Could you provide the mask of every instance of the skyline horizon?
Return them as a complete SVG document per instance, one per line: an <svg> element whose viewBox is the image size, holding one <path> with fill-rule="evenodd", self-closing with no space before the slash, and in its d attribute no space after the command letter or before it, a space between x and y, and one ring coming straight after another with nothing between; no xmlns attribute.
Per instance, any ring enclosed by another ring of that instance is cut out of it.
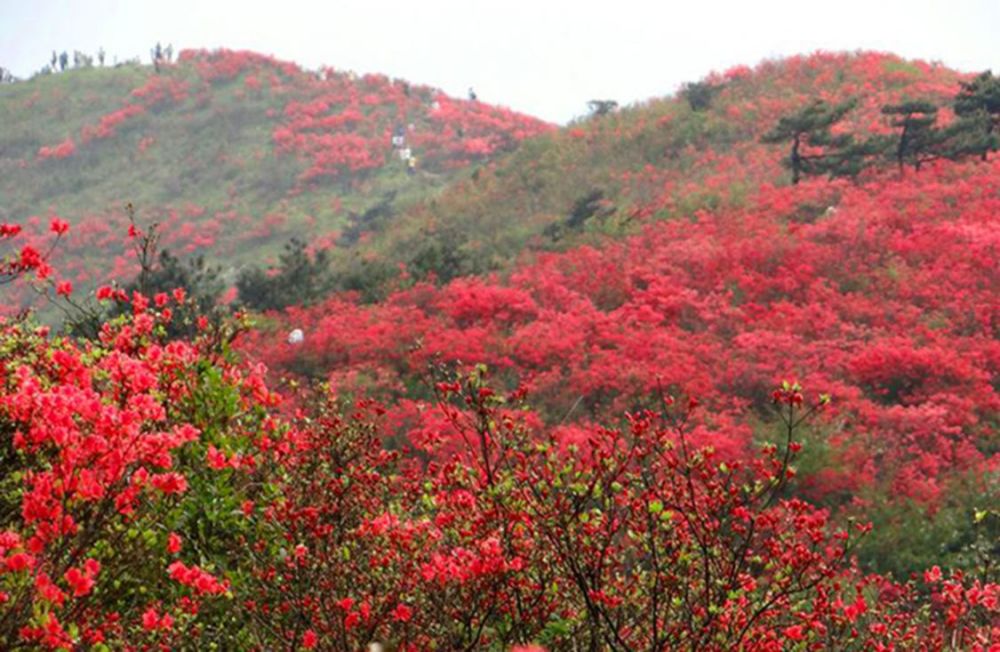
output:
<svg viewBox="0 0 1000 652"><path fill-rule="evenodd" d="M865 48L843 49L836 50L822 48L813 50L786 54L766 56L752 62L734 64L725 68L707 70L700 76L679 82L672 88L644 97L618 103L618 108L640 105L645 102L672 96L680 92L686 84L700 82L714 75L723 75L735 68L746 67L753 69L770 61L778 61L798 57L808 57L825 54L846 54L850 55L873 54L898 57L908 62L922 62L929 65L939 65L962 74L976 74L993 69L989 68L963 69L940 60L906 56L894 51ZM465 95L461 92L453 93L439 86L422 80L403 77L378 70L357 70L323 63L313 66L307 66L296 60L272 53L243 48L230 48L223 46L173 48L172 42L155 42L146 57L138 55L120 59L106 50L104 68L134 64L152 66L152 49L159 45L164 48L171 47L175 63L182 52L214 52L218 51L247 52L268 57L280 63L290 63L297 66L304 72L315 72L325 69L362 76L367 74L382 75L389 78L432 88L457 99L464 99ZM488 104L509 109L558 126L565 126L577 120L585 119L592 114L585 110L560 123L515 107L500 99L481 98L477 95L477 99ZM28 76L16 76L15 83L27 82L39 74L50 74L44 72L46 65ZM53 50L50 54L50 58L65 52L72 58L72 52ZM96 58L96 52L77 51L83 54ZM613 100L614 98L595 97L590 100ZM62 74L63 70L55 70L51 74ZM76 68L71 63L66 72ZM590 99L581 104L586 107ZM95 60L94 67L101 67ZM475 87L468 87L471 92Z"/></svg>
<svg viewBox="0 0 1000 652"><path fill-rule="evenodd" d="M0 23L0 65L19 77L28 77L49 62L52 50L93 54L103 47L110 61L134 58L149 62L149 50L157 42L173 44L175 50L224 48L257 52L310 69L327 66L360 74L376 73L438 88L452 96L464 97L471 86L480 99L561 125L587 114L587 101L605 98L626 105L673 93L683 84L740 65L754 66L769 59L819 52L877 51L942 64L965 73L1000 68L1000 42L993 37L993 28L1000 25L1000 4L985 0L957 0L947 5L890 0L873 5L862 0L845 0L832 11L810 15L792 0L771 0L751 6L720 0L685 7L622 0L612 9L595 2L509 0L502 10L482 1L429 0L408 4L384 0L341 0L334 7L305 0L287 0L278 7L262 2L176 0L168 5L95 0L84 6L73 0L45 0L28 4L1 0L7 19Z"/></svg>

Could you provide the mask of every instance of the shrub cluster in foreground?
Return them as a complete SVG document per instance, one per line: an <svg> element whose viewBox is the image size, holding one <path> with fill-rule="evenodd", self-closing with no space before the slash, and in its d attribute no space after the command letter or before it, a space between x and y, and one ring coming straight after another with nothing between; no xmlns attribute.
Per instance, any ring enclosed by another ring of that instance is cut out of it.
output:
<svg viewBox="0 0 1000 652"><path fill-rule="evenodd" d="M133 312L103 326L96 342L57 338L23 323L7 322L0 333L0 647L7 649L359 649L376 640L397 649L504 649L535 643L556 650L990 649L1000 635L1000 586L930 568L921 580L900 584L855 570L850 551L868 526L836 530L823 512L789 494L801 422L823 416L796 385L786 385L772 395L783 429L780 440L744 463L721 462L712 448L713 419L692 400L658 395L656 409L628 414L624 428L593 428L585 442L567 448L537 427L519 392L503 396L491 390L481 367L463 375L441 371L434 385L442 432L450 429L464 444L451 455L429 458L386 448L378 405L364 401L344 406L320 392L299 395L284 405L265 385L262 368L239 361L228 349L238 325L208 326L188 341L165 339L165 326L187 299L181 292L131 300Z"/></svg>

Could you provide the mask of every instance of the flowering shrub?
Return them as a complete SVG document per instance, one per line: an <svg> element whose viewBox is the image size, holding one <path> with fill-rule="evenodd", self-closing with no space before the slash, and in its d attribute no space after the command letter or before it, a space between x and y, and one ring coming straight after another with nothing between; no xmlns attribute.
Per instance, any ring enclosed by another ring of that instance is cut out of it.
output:
<svg viewBox="0 0 1000 652"><path fill-rule="evenodd" d="M6 648L82 649L103 643L143 646L211 635L225 624L231 581L218 573L225 571L243 521L231 514L253 494L210 471L204 455L212 441L235 457L259 435L264 408L273 402L256 370L240 367L226 353L227 331L206 331L191 342L164 342L158 334L171 319L170 303L184 303L179 295L154 304L139 295L132 297L133 315L103 326L98 341L77 343L15 321L0 323L0 472L0 646Z"/></svg>
<svg viewBox="0 0 1000 652"><path fill-rule="evenodd" d="M550 131L550 126L512 111L480 103L453 100L428 88L394 82L380 75L367 75L360 80L328 71L321 80L310 81L308 99L290 101L285 105L282 123L273 130L272 138L277 154L294 154L309 161L309 166L299 179L305 183L322 178L358 178L360 174L385 166L392 153L391 138L396 128L402 127L410 145L421 160L420 166L434 171L462 166L515 146L519 141Z"/></svg>
<svg viewBox="0 0 1000 652"><path fill-rule="evenodd" d="M505 278L457 279L440 287L421 283L391 294L379 305L363 305L344 295L312 308L290 308L281 327L250 334L245 346L277 369L315 370L342 392L375 390L397 398L432 361L487 362L513 387L518 381L530 386L536 404L549 423L604 420L632 407L659 384L698 396L727 416L766 412L768 389L792 368L811 384L829 389L837 398L837 410L851 428L831 428L823 469L808 481L814 498L883 491L934 506L953 473L984 472L991 467L992 415L1000 404L993 381L998 369L994 338L996 277L990 265L995 243L996 166L973 166L924 178L888 179L857 187L822 182L762 190L744 209L700 215L696 221L656 221L633 238L534 257ZM752 434L740 417L716 449L736 458L744 452ZM283 336L292 326L304 329L305 341L302 347L286 347ZM388 407L406 425L405 403Z"/></svg>
<svg viewBox="0 0 1000 652"><path fill-rule="evenodd" d="M53 270L48 260L59 242L69 231L69 223L57 216L52 216L48 230L54 236L49 243L38 237L29 237L20 224L0 223L0 287L10 285L28 278L33 278L40 283L50 281Z"/></svg>
<svg viewBox="0 0 1000 652"><path fill-rule="evenodd" d="M145 112L144 106L140 104L128 104L122 108L106 115L101 118L97 125L85 125L81 132L81 138L83 143L88 143L92 141L110 138L114 136L116 132L116 128L132 118Z"/></svg>
<svg viewBox="0 0 1000 652"><path fill-rule="evenodd" d="M653 407L628 413L625 428L585 427L569 446L523 406L524 388L504 396L487 383L483 366L464 376L441 370L433 384L433 400L419 409L436 423L419 451L384 433L385 409L366 399L347 405L307 391L295 399L288 415L265 383L263 367L236 360L228 350L237 324L208 325L189 340L164 340L165 327L188 297L180 290L150 298L108 288L98 292L100 300L130 301L132 312L102 326L97 341L76 342L12 321L0 329L0 466L0 642L6 648L181 647L210 640L225 648L356 649L376 640L406 650L472 648L501 650L533 642L558 650L584 643L594 649L669 648L779 650L797 644L885 649L984 649L1000 635L997 585L929 568L922 584L931 597L926 606L916 584L899 585L855 570L850 552L869 526L835 527L826 512L790 495L804 422L824 417L828 397L811 403L799 385L786 383L772 394L781 437L741 460L728 458L706 442L725 441L726 420L707 412L696 399L677 400L660 390ZM528 319L532 311L508 310L506 320ZM57 219L51 229L60 236L69 227ZM456 312L475 321L478 310Z"/></svg>
<svg viewBox="0 0 1000 652"><path fill-rule="evenodd" d="M76 151L76 147L72 138L67 138L66 140L54 146L42 146L39 150L37 155L39 159L64 159L73 155Z"/></svg>

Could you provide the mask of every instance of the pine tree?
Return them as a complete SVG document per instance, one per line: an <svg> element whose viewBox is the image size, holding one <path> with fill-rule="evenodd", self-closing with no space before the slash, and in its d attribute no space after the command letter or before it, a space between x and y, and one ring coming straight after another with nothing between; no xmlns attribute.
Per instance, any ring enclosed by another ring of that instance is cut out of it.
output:
<svg viewBox="0 0 1000 652"><path fill-rule="evenodd" d="M954 99L954 110L959 119L957 124L964 137L964 153L978 153L985 162L990 151L997 151L1000 140L1000 78L996 77L989 71L985 71L969 82L960 82L961 89Z"/></svg>
<svg viewBox="0 0 1000 652"><path fill-rule="evenodd" d="M614 100L592 100L587 103L592 116L602 116L614 112L618 107L618 102Z"/></svg>
<svg viewBox="0 0 1000 652"><path fill-rule="evenodd" d="M834 135L831 130L857 104L853 99L833 106L821 100L817 100L793 115L782 117L774 128L761 139L765 143L779 143L791 141L789 156L782 163L792 171L792 183L797 184L804 175L828 174L832 176L854 176L864 168L869 147L865 144L856 142L851 134Z"/></svg>
<svg viewBox="0 0 1000 652"><path fill-rule="evenodd" d="M928 101L907 101L900 104L883 106L882 113L890 117L892 125L900 130L887 152L896 163L901 173L907 164L913 165L915 170L919 172L921 164L949 156L947 144L953 134L936 127L938 108Z"/></svg>
<svg viewBox="0 0 1000 652"><path fill-rule="evenodd" d="M706 81L688 83L682 88L681 93L688 102L692 111L698 112L707 110L711 105L715 97L723 88L723 84L716 84Z"/></svg>
<svg viewBox="0 0 1000 652"><path fill-rule="evenodd" d="M329 272L330 260L327 250L319 250L313 254L308 251L307 243L295 238L285 245L285 250L279 257L279 264L276 269L269 271L254 267L241 270L236 283L240 301L253 310L280 310L290 305L309 305L323 298L332 289L332 279Z"/></svg>

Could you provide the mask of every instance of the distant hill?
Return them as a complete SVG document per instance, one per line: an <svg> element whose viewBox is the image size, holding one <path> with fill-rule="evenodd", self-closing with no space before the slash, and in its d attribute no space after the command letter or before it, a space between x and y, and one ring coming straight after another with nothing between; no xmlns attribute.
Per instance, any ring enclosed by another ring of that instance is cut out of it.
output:
<svg viewBox="0 0 1000 652"><path fill-rule="evenodd" d="M890 130L881 106L906 99L923 98L948 106L964 75L943 66L902 59L891 54L866 53L823 53L766 62L753 69L743 66L712 75L692 86L705 95L703 107L682 92L584 120L531 140L516 151L462 177L441 194L419 204L372 241L365 259L370 267L381 261L395 270L400 260L410 263L409 273L419 279L431 271L439 278L505 269L527 250L550 250L635 233L651 220L690 218L699 211L741 207L759 186L787 184L790 177L781 169L782 147L760 144L760 137L775 126L779 118L818 99L834 103L854 98L859 106L846 117L845 128L884 133ZM448 268L440 268L440 251L451 251Z"/></svg>
<svg viewBox="0 0 1000 652"><path fill-rule="evenodd" d="M153 66L85 67L0 87L0 222L16 222L42 233L52 213L72 223L70 239L57 255L60 270L83 288L110 277L128 281L135 269L124 244L124 203L133 202L143 222L160 222L164 246L179 254L201 252L224 264L229 276L242 263L267 261L291 235L321 247L333 244L352 221L375 205L393 210L435 194L461 171L515 148L521 140L553 129L541 121L477 101L457 100L429 87L376 75L359 76L330 69L312 71L251 52L222 51L181 51L176 63ZM400 153L405 146L416 160L415 174L408 174ZM393 135L403 135L402 147L393 146Z"/></svg>

